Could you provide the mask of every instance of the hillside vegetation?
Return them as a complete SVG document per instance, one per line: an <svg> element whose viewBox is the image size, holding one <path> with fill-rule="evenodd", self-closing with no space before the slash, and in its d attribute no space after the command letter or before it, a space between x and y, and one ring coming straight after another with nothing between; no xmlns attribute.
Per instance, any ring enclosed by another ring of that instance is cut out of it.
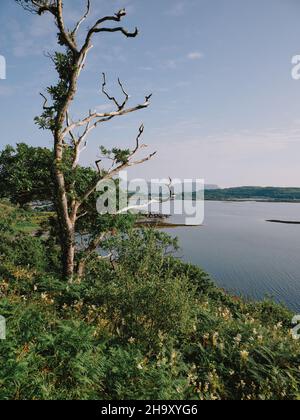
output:
<svg viewBox="0 0 300 420"><path fill-rule="evenodd" d="M222 201L249 200L263 201L284 202L300 202L300 188L290 188L268 187L235 187L237 188L215 189L205 189L205 199L208 200ZM196 198L196 193L187 193L184 198Z"/></svg>
<svg viewBox="0 0 300 420"><path fill-rule="evenodd" d="M85 278L80 282L69 284L61 280L59 275L60 265L58 248L49 235L41 235L40 228L46 229L45 214L29 213L5 202L0 205L0 314L7 319L7 339L0 342L0 399L107 399L208 399L261 399L300 399L300 344L292 339L290 330L292 314L287 310L271 302L249 303L229 295L215 286L204 272L193 266L184 264L169 253L177 244L167 236L152 230L129 230L126 235L113 238L106 243L107 252L115 254L114 260L104 260L95 255L90 260Z"/></svg>

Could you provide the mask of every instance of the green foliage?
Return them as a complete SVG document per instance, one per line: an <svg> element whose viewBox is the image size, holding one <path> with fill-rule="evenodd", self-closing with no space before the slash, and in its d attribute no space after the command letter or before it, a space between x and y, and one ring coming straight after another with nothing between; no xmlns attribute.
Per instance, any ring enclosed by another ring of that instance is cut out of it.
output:
<svg viewBox="0 0 300 420"><path fill-rule="evenodd" d="M105 391L108 399L121 400L175 400L183 396L185 391L188 387L187 368L178 353L168 351L164 348L158 353L156 359L151 359L145 357L137 345L132 344L127 346L121 347L111 348L107 354L105 366L106 370L105 385Z"/></svg>
<svg viewBox="0 0 300 420"><path fill-rule="evenodd" d="M16 270L19 268L33 269L41 272L46 271L58 270L57 256L58 250L50 239L44 239L33 234L36 233L37 235L42 224L46 224L46 220L50 217L51 213L47 213L43 214L30 212L15 208L4 202L0 202L0 233L1 237L0 246L0 274L6 275L12 270Z"/></svg>
<svg viewBox="0 0 300 420"><path fill-rule="evenodd" d="M0 198L8 198L13 202L22 205L34 200L48 200L52 198L52 192L53 188L51 180L51 166L53 159L52 152L48 149L28 146L24 143L20 143L14 148L8 145L0 154Z"/></svg>
<svg viewBox="0 0 300 420"><path fill-rule="evenodd" d="M282 202L299 201L300 199L300 188L281 188L269 187L265 188L261 187L239 187L237 188L232 188L213 190L205 190L205 196L206 200L250 200L262 200Z"/></svg>
<svg viewBox="0 0 300 420"><path fill-rule="evenodd" d="M173 257L172 252L178 244L166 235L152 230L129 230L127 234L114 236L107 242L103 253L112 254L112 259L100 259L94 254L89 261L86 277L79 283L67 284L61 281L54 271L56 250L55 244L16 230L15 220L24 217L24 212L3 203L0 218L0 314L7 319L7 340L0 341L0 399L53 399L119 399L150 399L295 400L300 398L299 343L293 340L290 333L292 313L272 302L249 303L229 295L215 286L204 272Z"/></svg>
<svg viewBox="0 0 300 420"><path fill-rule="evenodd" d="M0 399L15 399L19 400L38 399L92 399L101 397L102 361L102 347L98 345L93 333L94 329L83 322L75 319L63 320L46 300L27 303L14 299L13 304L10 300L1 302L0 311L7 317L8 331L7 340L0 342Z"/></svg>
<svg viewBox="0 0 300 420"><path fill-rule="evenodd" d="M112 150L107 150L103 145L100 149L103 156L111 160L116 164L125 164L127 163L131 153L132 153L130 149L125 149L125 150L117 148L113 148Z"/></svg>
<svg viewBox="0 0 300 420"><path fill-rule="evenodd" d="M5 251L6 256L11 263L16 266L26 267L31 268L35 268L40 271L46 268L46 263L47 259L46 254L46 248L44 245L42 240L38 238L33 238L29 236L19 235L15 237L5 245L3 242L0 246L0 251L2 255Z"/></svg>
<svg viewBox="0 0 300 420"><path fill-rule="evenodd" d="M73 64L73 58L71 52L62 53L60 52L56 52L50 57L55 65L56 72L58 73L59 79L56 85L52 85L47 88L47 93L51 99L51 104L49 107L46 98L43 108L43 113L39 116L34 119L39 128L54 131L58 127L56 118L57 114L66 100L68 94L70 81L70 76L72 72Z"/></svg>
<svg viewBox="0 0 300 420"><path fill-rule="evenodd" d="M8 145L0 154L0 199L7 199L14 203L22 206L33 201L54 201L54 184L52 178L52 168L54 156L50 149L29 146L24 143L20 143L14 148ZM66 188L68 192L69 198L81 198L91 186L96 184L99 179L99 173L92 168L79 166L73 171L72 164L73 152L71 148L67 147L64 154L64 158L61 167L65 176ZM88 210L90 217L94 219L97 215L96 206L96 201L99 194L96 192L84 203L83 212ZM118 184L116 180L116 186L118 189ZM118 159L122 159L120 154Z"/></svg>

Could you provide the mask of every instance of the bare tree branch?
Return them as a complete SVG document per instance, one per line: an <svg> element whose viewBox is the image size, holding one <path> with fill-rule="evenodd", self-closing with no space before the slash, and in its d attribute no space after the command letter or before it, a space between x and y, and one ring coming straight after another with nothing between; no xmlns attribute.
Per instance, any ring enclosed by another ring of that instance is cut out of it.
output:
<svg viewBox="0 0 300 420"><path fill-rule="evenodd" d="M109 113L96 113L98 112L90 113L88 116L81 120L73 123L70 126L65 128L62 133L63 137L64 137L68 134L70 130L73 130L78 127L81 127L89 123L93 122L93 126L90 127L90 130L94 128L98 125L118 116L123 116L130 113L147 108L150 104L150 99L152 95L148 95L145 99L144 103L131 108L126 109L122 109L118 111L114 111ZM97 120L94 123L93 120Z"/></svg>
<svg viewBox="0 0 300 420"><path fill-rule="evenodd" d="M48 110L52 108L47 105L48 103L48 99L44 94L40 93L40 96L44 99L43 108L44 110Z"/></svg>
<svg viewBox="0 0 300 420"><path fill-rule="evenodd" d="M121 83L120 79L118 79L118 83L121 89L123 94L124 94L125 98L122 104L120 104L114 96L110 96L106 90L106 76L104 72L103 74L103 78L102 91L105 96L111 101L115 103L116 106L119 111L123 109L126 105L129 99L129 95L128 94L125 90L122 83Z"/></svg>
<svg viewBox="0 0 300 420"><path fill-rule="evenodd" d="M133 149L129 155L127 160L121 163L115 167L112 167L107 173L102 176L102 172L99 166L100 160L96 162L96 164L100 176L97 180L85 194L78 200L77 207L77 212L82 205L96 190L97 186L99 182L104 180L111 179L124 169L144 163L152 159L157 153L157 152L150 154L143 159L134 161L133 158L139 150L148 146L144 145L145 144L140 145L139 143L142 135L144 131L144 125L142 124L139 129L139 133L136 141L137 143L135 149Z"/></svg>
<svg viewBox="0 0 300 420"><path fill-rule="evenodd" d="M101 233L95 238L94 238L85 251L84 256L79 262L77 269L77 274L79 278L81 278L83 274L86 264L91 254L96 251L100 244L104 240L107 233Z"/></svg>
<svg viewBox="0 0 300 420"><path fill-rule="evenodd" d="M72 130L69 133L74 146L75 148L76 146L78 141L75 136ZM69 127L71 123L70 122L69 112L67 110L66 115L66 123L68 127Z"/></svg>
<svg viewBox="0 0 300 420"><path fill-rule="evenodd" d="M126 29L122 27L117 27L113 28L102 28L96 29L95 28L94 33L109 32L111 33L120 32L124 35L129 38L135 38L138 34L139 33L138 28L137 29L136 27L134 32L131 32Z"/></svg>
<svg viewBox="0 0 300 420"><path fill-rule="evenodd" d="M37 13L35 14L41 15L46 12L51 12L49 13L55 14L56 6L56 0L39 0L41 1L35 0L17 0L18 3L21 4L24 9L32 13Z"/></svg>
<svg viewBox="0 0 300 420"><path fill-rule="evenodd" d="M145 208L146 207L148 207L153 204L160 204L164 203L169 202L172 197L172 191L171 187L173 182L171 178L169 178L169 183L164 185L168 188L169 192L169 194L168 198L165 198L153 199L141 205L135 205L129 206L118 211L117 214L123 214L133 210L141 210ZM138 224L140 225L143 223L141 222Z"/></svg>
<svg viewBox="0 0 300 420"><path fill-rule="evenodd" d="M120 22L127 14L125 9L121 9L120 11L113 16L107 16L100 19L96 21L96 22L89 30L87 35L83 46L81 51L83 51L90 46L91 40L93 36L95 33L104 32L120 32L124 34L125 36L130 37L136 37L138 34L138 29L136 28L134 32L127 31L126 29L122 27L112 28L100 28L99 26L106 22Z"/></svg>
<svg viewBox="0 0 300 420"><path fill-rule="evenodd" d="M87 18L90 12L90 8L91 4L90 0L87 0L87 4L86 11L85 13L77 23L73 31L72 32L72 37L74 37L82 24Z"/></svg>
<svg viewBox="0 0 300 420"><path fill-rule="evenodd" d="M77 139L72 130L69 133L73 143L74 151L74 155L73 159L72 168L73 170L76 169L79 164L80 156L81 153L86 149L87 145L86 138L89 132L90 124L91 123L88 123L85 128L83 132ZM70 122L68 112L66 115L66 121L67 127L70 127Z"/></svg>

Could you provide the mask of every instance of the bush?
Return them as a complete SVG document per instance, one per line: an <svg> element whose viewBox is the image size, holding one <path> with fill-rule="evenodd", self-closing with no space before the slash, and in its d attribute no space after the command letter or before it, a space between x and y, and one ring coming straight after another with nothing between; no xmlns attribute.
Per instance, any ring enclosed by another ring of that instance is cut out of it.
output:
<svg viewBox="0 0 300 420"><path fill-rule="evenodd" d="M0 399L84 399L150 399L295 400L300 399L299 343L292 339L290 329L292 314L286 309L270 301L260 303L246 302L215 287L207 275L200 269L183 263L172 256L172 251L178 244L167 236L152 230L134 230L126 236L113 238L106 245L106 252L113 256L112 260L93 255L89 262L87 274L81 283L65 284L56 274L51 261L57 261L57 250L54 243L16 231L15 218L20 216L19 210L14 209L14 218L4 211L0 216L0 298L0 314L7 319L7 340L0 342Z"/></svg>
<svg viewBox="0 0 300 420"><path fill-rule="evenodd" d="M36 302L26 303L20 301L15 303L10 300L6 302L6 309L1 304L0 309L7 318L8 335L7 340L0 342L0 399L15 399L20 400L43 399L93 399L101 397L102 375L102 348L97 342L94 336L94 329L79 320L64 320L60 318L52 306L45 301L41 303Z"/></svg>

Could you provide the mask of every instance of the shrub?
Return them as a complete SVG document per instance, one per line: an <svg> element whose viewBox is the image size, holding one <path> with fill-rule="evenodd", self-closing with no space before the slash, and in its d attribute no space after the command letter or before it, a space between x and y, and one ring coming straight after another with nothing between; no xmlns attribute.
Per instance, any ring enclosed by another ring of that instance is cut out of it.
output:
<svg viewBox="0 0 300 420"><path fill-rule="evenodd" d="M230 295L214 286L208 276L201 269L182 263L171 255L178 244L167 236L151 230L134 230L126 236L113 238L106 245L106 251L114 257L105 261L96 254L89 261L87 274L81 283L66 284L57 276L50 260L58 262L57 248L53 242L30 236L15 229L15 219L25 215L16 209L0 213L0 314L7 319L7 340L0 341L0 399L119 399L150 399L295 400L300 399L299 343L292 339L290 330L291 312L271 301L252 303Z"/></svg>

